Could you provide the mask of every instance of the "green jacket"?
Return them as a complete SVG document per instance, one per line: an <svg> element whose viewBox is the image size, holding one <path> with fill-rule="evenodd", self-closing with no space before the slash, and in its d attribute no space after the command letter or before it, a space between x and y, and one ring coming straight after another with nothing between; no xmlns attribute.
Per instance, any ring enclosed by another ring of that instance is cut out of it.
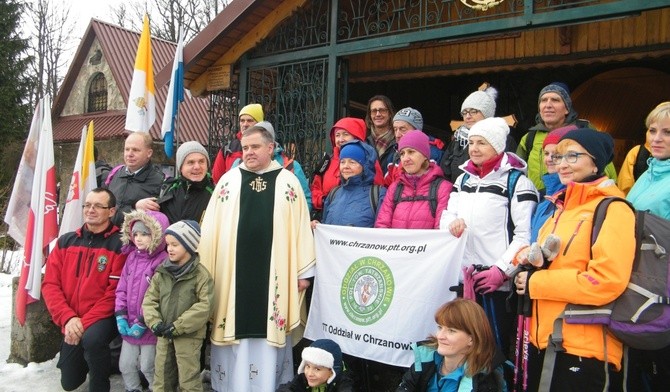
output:
<svg viewBox="0 0 670 392"><path fill-rule="evenodd" d="M192 259L193 267L190 271L177 279L165 269L165 262L157 268L143 301L144 320L147 326L152 327L161 322L174 324L175 330L173 336L184 336L201 339L205 337L207 321L211 318L213 295L213 281L210 274L200 263L197 253Z"/></svg>
<svg viewBox="0 0 670 392"><path fill-rule="evenodd" d="M547 169L544 160L542 149L543 143L549 131L544 124L538 114L536 118L537 124L529 129L530 132L524 135L519 142L517 149L516 154L527 162L528 166L528 177L534 184L537 189L543 192L545 187L542 180L542 176L547 173ZM577 120L577 113L571 112L566 119L564 126L575 124L579 127L587 127L592 128L589 122L585 120ZM614 165L611 161L605 168L605 175L610 178L616 181L617 175ZM532 146L530 151L527 150L527 139L530 133L534 134L532 141Z"/></svg>

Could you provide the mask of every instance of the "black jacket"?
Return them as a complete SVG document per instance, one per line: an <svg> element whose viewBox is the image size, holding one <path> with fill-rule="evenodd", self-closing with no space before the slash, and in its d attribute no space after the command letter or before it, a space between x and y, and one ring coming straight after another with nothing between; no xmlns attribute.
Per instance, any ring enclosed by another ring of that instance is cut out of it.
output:
<svg viewBox="0 0 670 392"><path fill-rule="evenodd" d="M120 227L123 224L124 218L123 212L129 212L134 209L137 201L145 198L158 196L164 179L164 174L158 167L149 162L139 173L133 174L128 173L123 166L112 175L112 178L107 187L115 196L117 200L117 211L112 220L114 224Z"/></svg>
<svg viewBox="0 0 670 392"><path fill-rule="evenodd" d="M189 219L200 223L205 210L208 204L215 186L210 175L208 173L203 180L198 182L193 182L184 178L177 178L166 180L161 189L160 195L157 201L160 206L160 211L166 215L171 225L180 220Z"/></svg>
<svg viewBox="0 0 670 392"><path fill-rule="evenodd" d="M353 379L347 370L345 371L335 377L335 379L326 387L326 392L353 392L355 391ZM275 392L301 392L310 391L310 388L305 377L304 372L295 376L291 382L278 386Z"/></svg>

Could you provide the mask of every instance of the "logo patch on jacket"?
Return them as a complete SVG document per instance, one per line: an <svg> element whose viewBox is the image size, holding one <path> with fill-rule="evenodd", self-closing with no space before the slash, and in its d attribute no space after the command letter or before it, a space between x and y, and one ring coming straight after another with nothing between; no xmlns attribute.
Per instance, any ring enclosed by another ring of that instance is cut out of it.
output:
<svg viewBox="0 0 670 392"><path fill-rule="evenodd" d="M106 256L104 255L102 255L98 258L97 263L97 268L98 272L103 272L105 269L108 262L108 260Z"/></svg>

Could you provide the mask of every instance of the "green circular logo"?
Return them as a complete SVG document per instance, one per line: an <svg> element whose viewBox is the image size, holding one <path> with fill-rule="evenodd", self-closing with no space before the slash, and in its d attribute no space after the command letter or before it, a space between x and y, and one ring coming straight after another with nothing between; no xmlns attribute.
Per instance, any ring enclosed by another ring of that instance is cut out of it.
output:
<svg viewBox="0 0 670 392"><path fill-rule="evenodd" d="M384 261L375 257L364 257L354 261L345 274L342 281L340 299L342 308L349 320L358 325L371 325L384 316L392 300L395 287L392 272Z"/></svg>

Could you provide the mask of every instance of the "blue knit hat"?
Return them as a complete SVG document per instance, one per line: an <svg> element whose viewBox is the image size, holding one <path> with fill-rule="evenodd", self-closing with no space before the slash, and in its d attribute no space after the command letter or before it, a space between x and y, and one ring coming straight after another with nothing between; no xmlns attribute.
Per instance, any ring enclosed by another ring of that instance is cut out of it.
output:
<svg viewBox="0 0 670 392"><path fill-rule="evenodd" d="M568 139L574 140L582 146L588 153L594 157L594 161L598 171L598 174L603 174L606 166L613 160L614 154L614 143L613 139L608 133L602 132L588 128L579 128L565 134L561 139L561 141Z"/></svg>
<svg viewBox="0 0 670 392"><path fill-rule="evenodd" d="M201 238L200 226L196 221L190 220L182 220L171 225L165 230L165 235L172 235L181 243L191 256L195 255Z"/></svg>
<svg viewBox="0 0 670 392"><path fill-rule="evenodd" d="M573 111L572 101L570 95L570 91L567 85L561 82L552 82L541 90L538 97L538 106L543 95L549 92L553 92L559 95L562 99L569 113Z"/></svg>
<svg viewBox="0 0 670 392"><path fill-rule="evenodd" d="M340 160L346 158L352 159L364 167L366 159L366 154L364 148L360 145L358 141L353 141L347 143L343 145L340 151Z"/></svg>
<svg viewBox="0 0 670 392"><path fill-rule="evenodd" d="M337 375L343 371L342 354L340 347L337 343L329 339L320 339L313 342L310 346L303 349L302 354L302 359L297 372L299 374L304 373L305 362L308 362L314 365L332 369L333 373L327 381L328 385L334 380Z"/></svg>

